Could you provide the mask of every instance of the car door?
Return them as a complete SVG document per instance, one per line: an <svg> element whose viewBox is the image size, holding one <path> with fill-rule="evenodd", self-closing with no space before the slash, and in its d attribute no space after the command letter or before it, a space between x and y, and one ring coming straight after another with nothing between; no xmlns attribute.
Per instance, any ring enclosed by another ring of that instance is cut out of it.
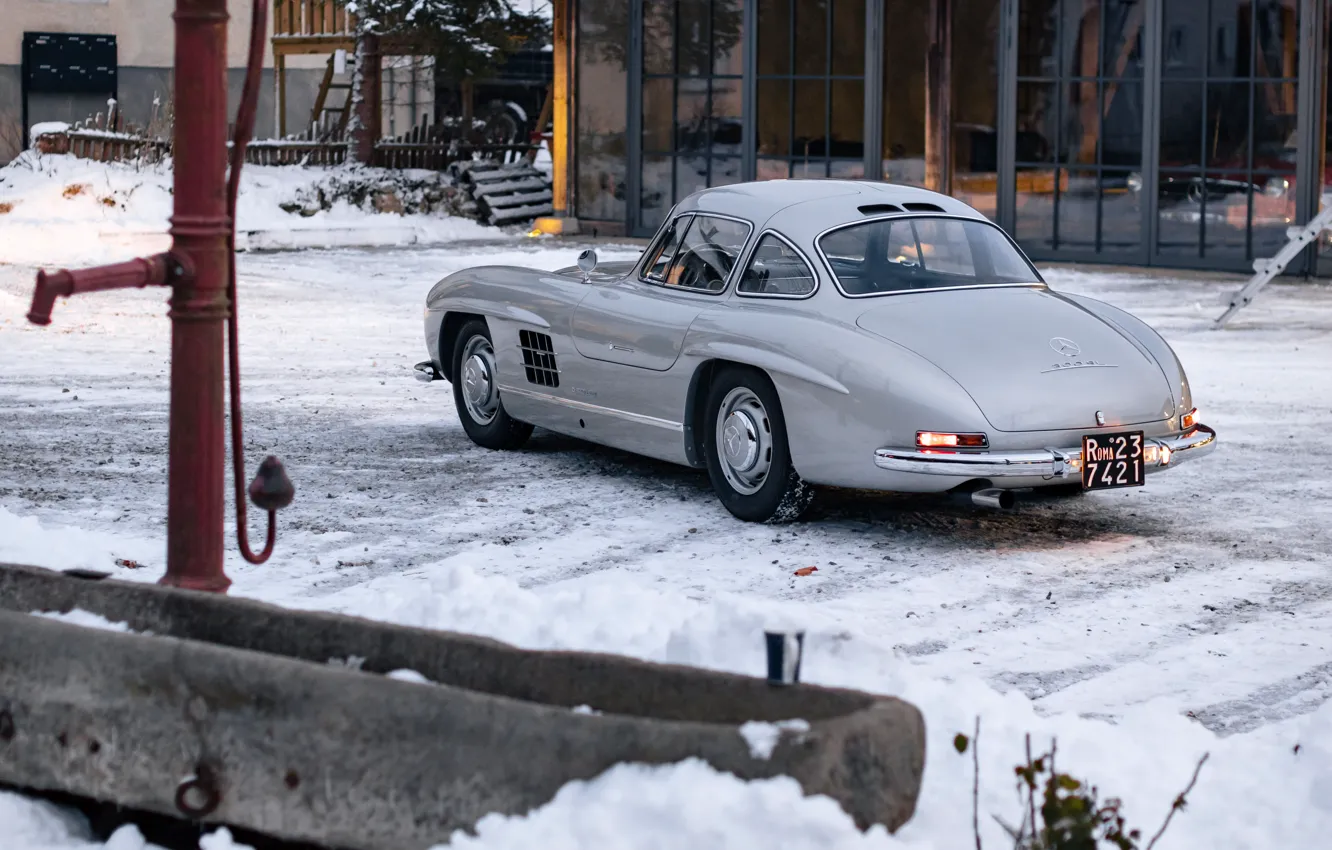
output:
<svg viewBox="0 0 1332 850"><path fill-rule="evenodd" d="M725 289L733 268L753 227L746 221L713 215L686 213L674 219L653 244L639 273L604 284L594 284L576 309L572 323L572 336L578 352L586 358L653 371L667 371L679 357L688 328L701 312L714 304Z"/></svg>

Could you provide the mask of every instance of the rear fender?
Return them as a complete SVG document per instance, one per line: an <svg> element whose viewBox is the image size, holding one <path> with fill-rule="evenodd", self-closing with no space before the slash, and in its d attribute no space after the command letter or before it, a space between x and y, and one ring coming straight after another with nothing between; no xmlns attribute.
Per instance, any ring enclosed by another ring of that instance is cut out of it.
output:
<svg viewBox="0 0 1332 850"><path fill-rule="evenodd" d="M973 400L951 377L909 350L855 328L832 322L795 318L777 321L764 336L793 342L779 344L744 341L733 332L721 337L717 322L702 318L692 329L683 354L700 363L693 376L692 409L686 411L686 450L692 452L691 462L701 463L699 431L706 426L703 404L715 366L725 361L761 369L772 379L782 405L792 459L799 473L811 483L871 487L881 484L883 478L873 462L874 450L884 446L913 445L917 429L985 431L989 426Z"/></svg>

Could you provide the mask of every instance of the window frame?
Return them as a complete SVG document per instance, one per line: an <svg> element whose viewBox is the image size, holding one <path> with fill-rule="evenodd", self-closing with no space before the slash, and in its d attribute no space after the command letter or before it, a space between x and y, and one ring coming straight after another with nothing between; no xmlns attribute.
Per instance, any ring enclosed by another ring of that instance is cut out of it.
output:
<svg viewBox="0 0 1332 850"><path fill-rule="evenodd" d="M638 268L636 277L639 282L651 285L662 285L651 279L649 274L652 264L653 256L652 251L665 239L667 234L676 223L685 218L691 218L694 214L693 210L673 215L667 215L660 226L658 231L651 240L643 254ZM674 261L675 254L680 250L678 244L667 267ZM681 234L681 244L683 241L683 234Z"/></svg>
<svg viewBox="0 0 1332 850"><path fill-rule="evenodd" d="M746 259L756 243L753 242L755 226L751 221L736 216L699 210L687 210L666 218L660 231L649 245L638 268L635 282L674 292L690 293L715 297L725 295L746 266L741 260ZM651 252L664 237L671 225L686 217L691 219L680 239L680 243L671 258L668 268L675 263L676 258L684 246L684 236L696 217L707 217L726 220L743 225L748 229L737 253L737 260L725 279L721 289L714 291L669 284L652 278L648 275Z"/></svg>
<svg viewBox="0 0 1332 850"><path fill-rule="evenodd" d="M818 233L813 240L815 248L834 285L842 296L849 299L871 298L936 291L952 291L974 289L1013 288L1050 288L1037 269L1011 236L996 224L987 219L947 213L915 213L905 212L870 216L855 221L845 222L828 228ZM1023 261L1036 280L1027 282L996 283L930 287L852 294L845 291L822 246L822 238L839 230L890 219L942 219L973 223L990 227L999 232Z"/></svg>
<svg viewBox="0 0 1332 850"><path fill-rule="evenodd" d="M745 254L740 275L736 282L736 296L744 298L790 300L803 300L813 297L821 287L821 277L807 254L798 247L794 241L773 228L766 228L757 235ZM805 265L814 281L814 287L810 292L798 295L782 294L748 293L741 291L739 285L743 278L744 273L750 266L761 242L768 235L774 236L791 248Z"/></svg>

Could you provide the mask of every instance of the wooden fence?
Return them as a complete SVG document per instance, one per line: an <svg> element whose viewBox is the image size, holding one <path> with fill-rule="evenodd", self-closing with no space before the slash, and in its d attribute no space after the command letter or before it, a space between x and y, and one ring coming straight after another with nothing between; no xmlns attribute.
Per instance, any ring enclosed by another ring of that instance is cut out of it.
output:
<svg viewBox="0 0 1332 850"><path fill-rule="evenodd" d="M442 171L455 164L476 160L497 164L523 164L533 158L539 145L532 143L500 144L478 143L457 138L455 129L449 124L422 124L403 134L376 142L371 165L389 169L420 169ZM44 134L37 139L37 148L46 153L65 153L102 162L157 162L171 154L171 140L132 125L128 126L112 111L107 119L101 113L62 132ZM346 134L313 125L309 130L295 137L252 141L246 149L247 164L332 166L346 163L349 145Z"/></svg>
<svg viewBox="0 0 1332 850"><path fill-rule="evenodd" d="M534 154L539 146L535 144L490 144L458 139L455 128L449 124L419 124L408 132L395 137L382 139L375 144L374 166L395 169L409 168L416 169L443 170L457 162L478 159L503 163L515 163Z"/></svg>
<svg viewBox="0 0 1332 850"><path fill-rule="evenodd" d="M170 141L161 137L161 133L126 122L118 110L116 101L110 100L108 113L98 112L95 116L57 133L44 133L36 140L39 151L50 153L68 153L77 157L102 162L125 161L156 162L170 154ZM156 108L153 123L157 124Z"/></svg>

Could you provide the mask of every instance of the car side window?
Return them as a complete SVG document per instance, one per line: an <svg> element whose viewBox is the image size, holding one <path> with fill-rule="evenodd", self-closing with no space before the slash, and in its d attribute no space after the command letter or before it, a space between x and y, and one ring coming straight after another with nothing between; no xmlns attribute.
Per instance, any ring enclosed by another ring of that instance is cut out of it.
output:
<svg viewBox="0 0 1332 850"><path fill-rule="evenodd" d="M783 240L770 233L762 236L738 286L738 291L744 294L786 296L802 296L812 293L816 286L816 277L800 254Z"/></svg>
<svg viewBox="0 0 1332 850"><path fill-rule="evenodd" d="M746 223L702 214L694 216L680 242L680 247L669 267L662 282L666 285L714 293L722 291L752 228Z"/></svg>
<svg viewBox="0 0 1332 850"><path fill-rule="evenodd" d="M665 282L668 271L680 245L681 237L687 228L691 218L689 214L677 218L668 226L656 243L649 249L650 255L645 267L644 277L655 282Z"/></svg>
<svg viewBox="0 0 1332 850"><path fill-rule="evenodd" d="M867 287L871 285L867 273L868 234L863 228L850 227L835 231L822 237L821 246L836 278L849 288Z"/></svg>

